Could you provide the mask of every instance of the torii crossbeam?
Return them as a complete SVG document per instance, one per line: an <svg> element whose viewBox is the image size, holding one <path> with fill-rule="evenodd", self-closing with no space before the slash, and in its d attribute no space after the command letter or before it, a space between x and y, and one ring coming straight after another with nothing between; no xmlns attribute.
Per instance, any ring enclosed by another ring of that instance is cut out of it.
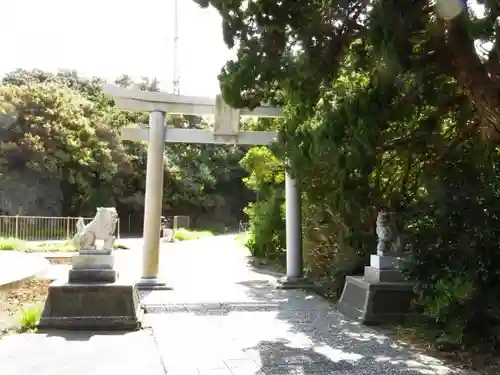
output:
<svg viewBox="0 0 500 375"><path fill-rule="evenodd" d="M148 92L121 88L113 85L105 85L104 92L114 98L117 107L124 110L149 111L149 125L141 124L124 128L122 132L122 139L148 142L144 222L144 235L142 277L138 284L140 289L168 289L167 284L158 279L159 268L160 230L160 221L162 205L165 142L182 143L268 145L276 141L278 133L263 131L240 131L240 116L265 117L281 117L283 111L279 108L264 106L251 110L230 108L219 95L214 99L201 97L173 95L162 92ZM287 288L300 287L305 284L302 278L303 271L300 204L300 194L295 181L287 172L285 180L286 202L287 271L286 277L282 279L280 285ZM214 130L183 129L166 127L165 120L165 113L196 115L215 115Z"/></svg>

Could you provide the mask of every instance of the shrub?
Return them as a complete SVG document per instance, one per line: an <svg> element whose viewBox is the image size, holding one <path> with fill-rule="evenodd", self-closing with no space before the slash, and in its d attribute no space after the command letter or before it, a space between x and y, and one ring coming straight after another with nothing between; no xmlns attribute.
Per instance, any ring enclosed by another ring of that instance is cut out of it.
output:
<svg viewBox="0 0 500 375"><path fill-rule="evenodd" d="M250 204L245 210L245 212L249 218L250 228L248 238L246 245L254 257L271 260L280 260L284 259L286 238L285 237L284 196L282 191L278 190L271 194L268 198L255 203Z"/></svg>
<svg viewBox="0 0 500 375"><path fill-rule="evenodd" d="M180 228L175 230L174 236L174 240L179 241L196 240L207 237L213 236L213 233L209 231L191 231L184 228Z"/></svg>
<svg viewBox="0 0 500 375"><path fill-rule="evenodd" d="M410 237L408 243L410 254L410 261L406 270L407 275L417 281L418 303L424 313L442 332L440 341L443 345L462 346L483 344L491 348L500 347L500 274L498 270L500 263L500 254L498 248L500 241L500 177L497 171L500 166L500 161L495 152L491 153L469 145L462 150L460 154L456 153L436 167L427 178L428 197L423 204L416 208L410 226Z"/></svg>
<svg viewBox="0 0 500 375"><path fill-rule="evenodd" d="M24 248L24 243L21 241L15 238L1 238L0 236L0 250L19 250Z"/></svg>

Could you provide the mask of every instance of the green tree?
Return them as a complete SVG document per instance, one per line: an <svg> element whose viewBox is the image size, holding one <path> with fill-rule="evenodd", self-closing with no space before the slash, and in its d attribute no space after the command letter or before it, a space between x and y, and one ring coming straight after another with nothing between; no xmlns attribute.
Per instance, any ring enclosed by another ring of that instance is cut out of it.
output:
<svg viewBox="0 0 500 375"><path fill-rule="evenodd" d="M91 102L69 90L52 83L21 85L5 85L0 88L0 100L7 111L15 116L16 120L2 130L2 153L4 173L14 170L21 171L26 168L34 170L58 179L61 183L65 207L68 214L80 209L82 204L94 196L94 191L99 188L101 181L109 182L116 173L119 164L126 165L129 159L114 139L117 135L101 124L106 120L96 113Z"/></svg>
<svg viewBox="0 0 500 375"><path fill-rule="evenodd" d="M4 76L1 88L5 96L2 102L5 114L0 121L3 131L0 137L3 146L0 156L7 160L2 171L5 178L24 171L29 168L42 176L51 177L59 181L64 193L64 214L91 215L97 206L115 204L123 217L143 212L147 150L147 142L120 141L119 132L124 125L148 123L147 113L118 111L114 106L113 102L103 94L102 86L105 82L98 78L86 79L81 77L74 71L61 71L55 74L38 70L28 71L19 69ZM236 226L242 209L253 196L243 185L241 179L246 172L238 165L244 151L241 147L185 144L167 144L166 150L164 215L183 214L190 215L193 223L203 226L209 224L220 229ZM209 125L199 116L169 116L168 122L176 127L208 129ZM127 75L123 75L114 82L123 87L138 87L142 90L157 91L159 86L158 80L143 77L138 84ZM49 163L54 163L57 167L49 168ZM69 146L60 147L60 141ZM138 221L137 230L142 226ZM13 160L21 160L16 165Z"/></svg>
<svg viewBox="0 0 500 375"><path fill-rule="evenodd" d="M223 98L234 107L254 107L268 100L284 107L285 119L274 124L280 128L280 142L274 153L280 158L287 157L302 190L306 263L312 277L331 286L338 296L345 275L361 272L376 244L374 229L377 212L384 207L395 212L406 229L406 249L412 252L406 273L417 281L418 302L437 327L445 342L461 345L480 340L495 348L499 343L494 327L500 327L498 304L499 283L496 243L500 240L498 198L498 153L480 139L497 142L499 138L500 109L499 7L496 1L467 2L461 15L445 21L426 0L409 2L390 0L364 1L251 1L207 0L197 2L202 6L213 5L223 17L223 36L227 46L237 48L237 59L227 63L219 76ZM265 223L273 223L264 236L254 232L249 244L254 249L283 249L281 212L269 200L263 209L248 208L253 228ZM246 181L268 197L279 194L281 186L267 186ZM259 164L247 163L252 176L267 177L270 169ZM477 4L484 6L484 16L477 12ZM252 150L247 159L252 160L258 152Z"/></svg>
<svg viewBox="0 0 500 375"><path fill-rule="evenodd" d="M464 9L457 17L444 22L434 7L424 0L405 2L393 0L380 0L370 3L360 0L336 1L311 1L306 4L293 0L279 2L260 0L250 2L222 0L197 1L203 8L212 5L222 15L224 40L229 47L237 46L237 60L228 62L221 73L221 88L226 101L236 107L255 107L260 101L276 98L276 89L298 92L300 87L307 89L308 96L301 99L315 101L318 88L337 76L350 45L358 38L369 41L372 52L368 55L382 79L393 82L400 73L410 70L414 72L425 70L430 63L435 72L448 75L456 81L475 110L478 121L474 126L483 127L491 138L497 139L500 120L500 49L498 20L500 9L496 1L478 1L460 2Z"/></svg>
<svg viewBox="0 0 500 375"><path fill-rule="evenodd" d="M267 147L253 147L247 153L240 163L251 174L243 180L246 186L258 194L257 201L249 204L245 211L250 220L249 239L247 245L254 256L274 260L283 260L285 253L285 225L283 212L284 208L284 165L283 160L279 158Z"/></svg>

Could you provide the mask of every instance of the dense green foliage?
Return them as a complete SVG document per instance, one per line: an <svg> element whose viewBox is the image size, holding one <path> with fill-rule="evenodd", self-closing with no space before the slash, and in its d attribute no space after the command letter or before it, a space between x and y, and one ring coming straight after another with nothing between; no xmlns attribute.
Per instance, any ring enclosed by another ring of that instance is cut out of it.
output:
<svg viewBox="0 0 500 375"><path fill-rule="evenodd" d="M346 274L359 273L376 246L374 229L377 212L383 208L398 212L409 262L404 272L418 283L416 305L440 333L440 342L459 346L480 342L494 349L499 347L500 293L498 246L500 239L500 192L498 143L500 131L500 33L498 1L480 0L473 4L484 7L484 15L471 9L472 1L458 17L444 22L428 1L364 0L327 1L267 0L196 0L201 6L213 5L223 17L224 38L228 46L238 48L237 59L226 64L219 76L224 100L235 107L254 107L265 101L284 106L285 119L246 124L250 129L280 129L280 141L274 148L252 148L246 153L242 148L189 145L168 145L165 172L165 213L185 214L218 222L232 221L255 193L256 201L245 208L250 221L249 247L255 256L282 261L284 254L284 158L289 159L289 171L298 179L302 191L305 259L309 276L328 285L338 296ZM126 124L146 122L145 114L119 112L102 93L99 80L84 80L70 72L53 75L42 72L15 71L7 76L0 87L1 120L0 182L7 182L28 171L58 182L62 193L63 214L89 214L97 204L115 204L123 215L143 212L146 145L119 141L119 129ZM173 126L202 128L208 126L199 117L170 117ZM158 90L158 81L145 79L136 85L145 90ZM124 75L116 83L126 87L137 84Z"/></svg>
<svg viewBox="0 0 500 375"><path fill-rule="evenodd" d="M223 17L224 38L228 46L237 48L237 59L226 64L220 75L222 93L227 102L236 107L253 107L267 101L284 105L285 121L274 123L280 128L281 142L272 153L259 149L251 150L242 163L252 174L246 184L259 193L259 202L247 209L251 222L250 248L255 255L280 259L284 249L282 171L276 167L286 156L290 161L291 171L300 181L303 197L305 256L310 276L331 285L338 295L346 274L360 272L377 244L374 229L377 212L383 207L399 213L400 226L405 228L405 244L411 258L406 273L417 281L417 304L441 332L443 342L464 345L480 339L493 347L500 344L497 333L500 322L498 252L500 216L498 167L500 159L495 148L500 128L500 42L499 7L497 1L479 1L485 10L483 16L468 7L456 18L444 22L428 1L362 0L334 1L259 0L250 2L238 0L196 1L203 6L213 5Z"/></svg>
<svg viewBox="0 0 500 375"><path fill-rule="evenodd" d="M282 260L285 255L283 245L285 242L284 201L285 203L283 180L284 182L284 168L283 161L276 157L271 150L265 147L253 147L245 156L241 161L242 166L252 174L243 180L248 187L258 193L256 202L249 204L245 211L251 223L249 241L248 245L252 251L254 256L264 258L275 260Z"/></svg>
<svg viewBox="0 0 500 375"><path fill-rule="evenodd" d="M147 114L120 111L115 108L112 101L104 96L102 90L103 81L99 79L86 80L78 76L76 72L61 72L55 75L37 70L30 72L19 70L6 75L0 87L0 109L3 115L0 130L0 182L4 187L9 180L32 173L39 178L56 181L62 192L61 215L93 215L96 205L115 205L119 211L124 225L129 225L128 215L134 218L134 230L140 231L142 227L141 215L143 211L147 148L147 144L120 140L119 131L123 126L138 123L148 123ZM221 230L225 227L237 227L242 209L253 196L249 190L245 189L241 180L246 173L238 164L244 153L242 148L209 145L167 144L164 186L164 215L190 215L192 225L209 226L216 230ZM189 116L177 116L169 119L170 123L177 127L205 128L209 125L199 117ZM145 79L136 86L143 90L157 90L158 81ZM128 87L136 84L126 75L116 80L117 84Z"/></svg>

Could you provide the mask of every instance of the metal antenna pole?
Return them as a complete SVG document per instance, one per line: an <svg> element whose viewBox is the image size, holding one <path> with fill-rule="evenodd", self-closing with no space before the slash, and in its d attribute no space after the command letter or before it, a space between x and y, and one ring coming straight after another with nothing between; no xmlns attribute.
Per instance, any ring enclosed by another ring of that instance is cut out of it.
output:
<svg viewBox="0 0 500 375"><path fill-rule="evenodd" d="M179 28L178 21L178 0L174 0L174 34L173 57L173 93L179 96L180 92L180 81L178 73L178 45L179 33L178 26Z"/></svg>

